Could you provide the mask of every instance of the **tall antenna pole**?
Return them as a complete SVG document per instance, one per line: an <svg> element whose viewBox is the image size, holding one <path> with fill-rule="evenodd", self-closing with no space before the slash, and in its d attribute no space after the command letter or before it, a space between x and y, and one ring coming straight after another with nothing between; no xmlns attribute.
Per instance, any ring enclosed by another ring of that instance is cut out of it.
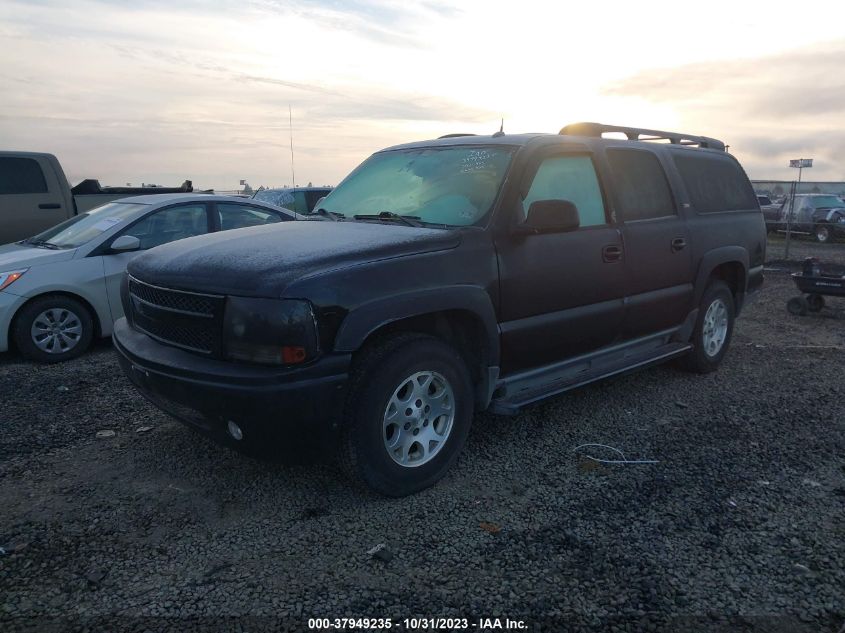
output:
<svg viewBox="0 0 845 633"><path fill-rule="evenodd" d="M292 111L289 103L289 124L290 138L291 160L292 182L292 187L296 187L294 164L293 134L292 127Z"/></svg>

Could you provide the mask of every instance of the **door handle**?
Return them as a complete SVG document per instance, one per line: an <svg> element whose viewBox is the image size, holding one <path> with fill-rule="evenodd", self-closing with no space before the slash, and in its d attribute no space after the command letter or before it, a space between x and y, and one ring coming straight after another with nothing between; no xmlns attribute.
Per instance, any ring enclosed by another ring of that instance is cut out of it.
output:
<svg viewBox="0 0 845 633"><path fill-rule="evenodd" d="M677 252L681 250L686 247L686 242L683 237L679 237L672 240L671 244L671 248L672 252Z"/></svg>
<svg viewBox="0 0 845 633"><path fill-rule="evenodd" d="M39 209L57 209L61 208L61 204L57 203L42 203L38 205Z"/></svg>
<svg viewBox="0 0 845 633"><path fill-rule="evenodd" d="M602 253L603 262L610 263L621 261L623 252L621 246L614 244L603 246Z"/></svg>

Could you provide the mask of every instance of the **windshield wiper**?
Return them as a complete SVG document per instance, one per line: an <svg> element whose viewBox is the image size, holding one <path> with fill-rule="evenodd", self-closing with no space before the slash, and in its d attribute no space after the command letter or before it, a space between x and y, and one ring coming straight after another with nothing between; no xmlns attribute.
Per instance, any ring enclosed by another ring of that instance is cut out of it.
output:
<svg viewBox="0 0 845 633"><path fill-rule="evenodd" d="M418 221L421 219L417 216L410 216L402 215L389 211L382 211L377 214L358 214L354 215L354 219L359 220L375 219L383 221L397 220L409 226L416 227L422 227L422 224Z"/></svg>
<svg viewBox="0 0 845 633"><path fill-rule="evenodd" d="M325 217L333 221L339 221L344 218L346 218L344 214L338 212L328 211L323 208L319 208L312 213Z"/></svg>
<svg viewBox="0 0 845 633"><path fill-rule="evenodd" d="M62 247L45 240L40 240L26 239L19 243L55 250L60 250Z"/></svg>

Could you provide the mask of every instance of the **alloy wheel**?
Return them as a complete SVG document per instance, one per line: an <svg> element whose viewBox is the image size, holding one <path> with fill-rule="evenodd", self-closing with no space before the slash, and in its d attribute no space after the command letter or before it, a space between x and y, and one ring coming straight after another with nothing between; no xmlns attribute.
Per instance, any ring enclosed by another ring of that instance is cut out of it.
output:
<svg viewBox="0 0 845 633"><path fill-rule="evenodd" d="M718 355L724 345L727 336L728 328L728 309L724 302L720 299L715 299L709 306L704 317L702 332L702 340L705 353L712 358Z"/></svg>
<svg viewBox="0 0 845 633"><path fill-rule="evenodd" d="M63 354L75 348L82 338L83 331L81 319L73 312L64 308L50 308L40 313L33 321L30 332L33 343L41 350L49 354Z"/></svg>
<svg viewBox="0 0 845 633"><path fill-rule="evenodd" d="M437 455L446 443L452 430L455 417L455 401L453 389L446 378L437 372L425 371L415 373L401 381L393 393L384 412L382 429L385 448L394 462L404 467L417 467L427 463Z"/></svg>

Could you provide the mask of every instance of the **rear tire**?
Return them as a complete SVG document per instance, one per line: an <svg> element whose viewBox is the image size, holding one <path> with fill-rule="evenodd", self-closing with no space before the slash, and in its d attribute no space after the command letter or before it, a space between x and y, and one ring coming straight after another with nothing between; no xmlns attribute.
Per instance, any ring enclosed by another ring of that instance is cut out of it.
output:
<svg viewBox="0 0 845 633"><path fill-rule="evenodd" d="M94 336L94 321L87 307L74 298L62 295L47 295L37 298L25 305L16 316L12 330L12 336L21 354L28 359L43 363L53 363L65 361L77 357L86 351L90 345Z"/></svg>
<svg viewBox="0 0 845 633"><path fill-rule="evenodd" d="M727 352L733 332L735 319L735 308L733 295L729 287L722 281L713 279L706 289L700 303L698 316L691 340L694 349L681 360L681 365L685 370L697 373L708 373L716 370Z"/></svg>
<svg viewBox="0 0 845 633"><path fill-rule="evenodd" d="M809 294L806 298L807 309L811 312L815 313L819 312L823 309L825 305L825 301L823 296L818 294Z"/></svg>
<svg viewBox="0 0 845 633"><path fill-rule="evenodd" d="M789 313L795 316L805 316L808 311L808 303L804 297L793 297L787 301L787 309Z"/></svg>
<svg viewBox="0 0 845 633"><path fill-rule="evenodd" d="M418 334L397 334L381 340L362 352L356 363L350 382L339 461L346 472L379 493L391 497L405 496L427 488L442 478L457 459L466 439L472 420L474 403L472 383L466 364L455 349L433 336Z"/></svg>
<svg viewBox="0 0 845 633"><path fill-rule="evenodd" d="M816 241L820 243L828 243L831 241L832 235L829 227L824 224L819 224L814 227L814 232Z"/></svg>

